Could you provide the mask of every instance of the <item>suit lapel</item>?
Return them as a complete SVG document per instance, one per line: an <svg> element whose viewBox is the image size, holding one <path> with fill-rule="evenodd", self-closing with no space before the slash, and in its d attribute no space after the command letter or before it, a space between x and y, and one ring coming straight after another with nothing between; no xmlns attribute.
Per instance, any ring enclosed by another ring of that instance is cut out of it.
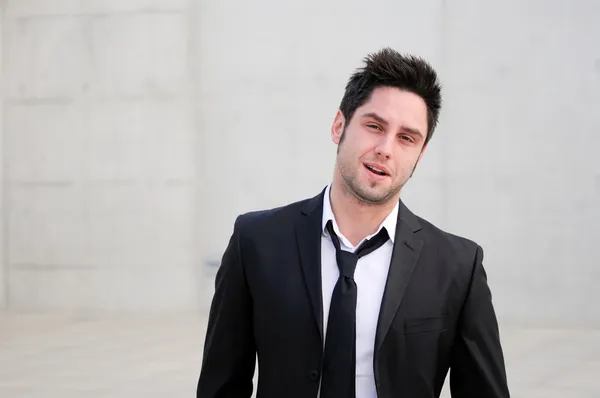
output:
<svg viewBox="0 0 600 398"><path fill-rule="evenodd" d="M413 213L400 202L400 206L396 228L395 242L388 276L385 290L383 298L376 332L375 353L379 351L382 343L389 330L403 298L419 257L424 242L418 238L413 234L420 229L420 225Z"/></svg>
<svg viewBox="0 0 600 398"><path fill-rule="evenodd" d="M321 340L324 341L323 330L323 316L322 293L321 268L321 241L322 209L324 189L319 195L309 200L303 209L296 226L296 235L304 279L317 325L321 336Z"/></svg>

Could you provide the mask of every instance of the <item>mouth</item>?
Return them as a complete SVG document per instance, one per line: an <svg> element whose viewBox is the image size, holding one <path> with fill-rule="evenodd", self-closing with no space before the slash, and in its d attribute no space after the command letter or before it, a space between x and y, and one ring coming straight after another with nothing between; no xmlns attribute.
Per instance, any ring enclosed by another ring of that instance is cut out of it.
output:
<svg viewBox="0 0 600 398"><path fill-rule="evenodd" d="M383 169L373 165L364 164L365 168L370 172L378 176L388 176L389 174Z"/></svg>

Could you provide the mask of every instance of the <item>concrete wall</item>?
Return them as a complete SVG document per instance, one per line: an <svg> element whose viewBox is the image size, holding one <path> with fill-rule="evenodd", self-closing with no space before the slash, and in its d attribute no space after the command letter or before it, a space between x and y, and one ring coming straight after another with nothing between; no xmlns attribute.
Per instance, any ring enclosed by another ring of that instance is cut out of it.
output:
<svg viewBox="0 0 600 398"><path fill-rule="evenodd" d="M447 225L458 231L478 238L485 247L496 298L503 315L524 321L548 321L553 323L600 324L600 290L596 288L600 275L597 245L600 240L600 159L596 154L600 145L600 47L596 44L600 34L600 3L583 0L569 2L512 0L501 2L458 1L448 8L445 64L447 93L446 124L449 138L444 149L448 174Z"/></svg>
<svg viewBox="0 0 600 398"><path fill-rule="evenodd" d="M7 1L5 17L5 144L9 233L8 238L11 308L17 310L120 310L159 311L192 309L197 307L197 278L193 237L194 201L194 135L189 86L189 5L187 0L91 1Z"/></svg>
<svg viewBox="0 0 600 398"><path fill-rule="evenodd" d="M6 309L8 300L7 259L4 242L5 242L5 233L6 225L5 220L4 187L4 151L3 142L4 138L3 117L3 92L4 88L3 69L2 67L3 63L3 28L4 24L3 11L3 4L0 2L0 310Z"/></svg>
<svg viewBox="0 0 600 398"><path fill-rule="evenodd" d="M486 263L499 315L506 320L536 323L600 324L600 314L593 305L600 301L598 257L594 245L600 238L600 159L596 155L600 122L600 53L597 45L599 4L587 0L479 2L473 0L404 2L374 1L317 2L156 0L52 0L7 0L4 24L4 123L5 184L10 302L16 310L182 310L207 308L213 282L200 271L205 261L219 261L238 213L288 203L317 193L330 179L335 151L328 132L347 80L365 54L385 46L427 57L439 71L444 84L445 103L440 125L423 162L405 192L405 201L415 212L450 231L478 240L486 251Z"/></svg>

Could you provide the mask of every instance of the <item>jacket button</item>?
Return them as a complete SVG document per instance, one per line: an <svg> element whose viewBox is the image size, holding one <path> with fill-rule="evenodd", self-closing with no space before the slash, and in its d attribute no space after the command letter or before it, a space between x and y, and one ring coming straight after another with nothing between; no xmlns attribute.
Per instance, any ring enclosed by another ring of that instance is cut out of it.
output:
<svg viewBox="0 0 600 398"><path fill-rule="evenodd" d="M317 381L319 380L320 372L317 370L312 370L310 374L310 379L313 381Z"/></svg>

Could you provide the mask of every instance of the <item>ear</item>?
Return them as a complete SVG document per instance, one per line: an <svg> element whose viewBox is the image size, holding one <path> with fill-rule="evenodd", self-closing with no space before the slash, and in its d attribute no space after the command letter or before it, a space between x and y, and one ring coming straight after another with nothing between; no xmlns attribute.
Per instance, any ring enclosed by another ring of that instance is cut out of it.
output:
<svg viewBox="0 0 600 398"><path fill-rule="evenodd" d="M332 141L337 145L340 143L342 134L344 130L345 123L345 119L341 111L339 110L338 110L334 119L331 129L331 133Z"/></svg>

